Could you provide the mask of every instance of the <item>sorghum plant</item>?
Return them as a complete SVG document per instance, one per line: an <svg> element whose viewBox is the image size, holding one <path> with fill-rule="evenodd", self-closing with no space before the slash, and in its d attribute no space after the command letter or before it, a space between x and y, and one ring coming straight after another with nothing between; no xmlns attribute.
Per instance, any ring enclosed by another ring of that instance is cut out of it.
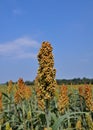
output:
<svg viewBox="0 0 93 130"><path fill-rule="evenodd" d="M12 84L12 80L11 79L8 83L8 89L7 87L8 94L10 94L12 90L12 86L13 88Z"/></svg>
<svg viewBox="0 0 93 130"><path fill-rule="evenodd" d="M84 97L84 86L80 86L78 89L79 93L79 95Z"/></svg>
<svg viewBox="0 0 93 130"><path fill-rule="evenodd" d="M48 42L43 42L38 54L39 70L38 68L37 79L37 86L36 91L38 100L39 106L41 105L45 111L46 115L47 129L49 129L49 107L51 99L54 97L55 91L56 82L55 79L56 70L54 68L54 60L52 52L53 49L50 43Z"/></svg>
<svg viewBox="0 0 93 130"><path fill-rule="evenodd" d="M92 90L90 86L86 85L85 86L85 91L84 96L87 108L89 109L87 110L93 111L93 105L92 94Z"/></svg>
<svg viewBox="0 0 93 130"><path fill-rule="evenodd" d="M69 103L68 93L67 86L63 85L61 88L59 97L58 102L58 109L60 113L64 113L66 108L68 107Z"/></svg>
<svg viewBox="0 0 93 130"><path fill-rule="evenodd" d="M20 78L18 81L18 88L15 94L15 103L19 103L21 101L25 99L29 99L31 96L31 89L27 87L24 83L23 79Z"/></svg>

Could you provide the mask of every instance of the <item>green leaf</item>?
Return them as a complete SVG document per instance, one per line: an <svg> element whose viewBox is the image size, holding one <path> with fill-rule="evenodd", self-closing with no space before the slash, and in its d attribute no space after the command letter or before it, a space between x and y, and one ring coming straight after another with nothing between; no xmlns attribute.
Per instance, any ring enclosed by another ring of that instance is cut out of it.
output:
<svg viewBox="0 0 93 130"><path fill-rule="evenodd" d="M64 116L59 117L56 121L52 127L53 130L57 130L57 128L59 128L64 119L67 118L67 115L62 115Z"/></svg>
<svg viewBox="0 0 93 130"><path fill-rule="evenodd" d="M75 114L76 115L79 115L87 113L85 112L71 112L73 113L68 113L62 116L57 119L52 127L53 130L57 130L57 127L58 129L64 120L65 122L66 117L68 119L72 118L76 118ZM75 116L71 117L70 116L74 115Z"/></svg>
<svg viewBox="0 0 93 130"><path fill-rule="evenodd" d="M55 121L57 120L57 118L55 114L56 113L50 113L52 119Z"/></svg>
<svg viewBox="0 0 93 130"><path fill-rule="evenodd" d="M9 96L3 92L1 93L10 100L11 100Z"/></svg>

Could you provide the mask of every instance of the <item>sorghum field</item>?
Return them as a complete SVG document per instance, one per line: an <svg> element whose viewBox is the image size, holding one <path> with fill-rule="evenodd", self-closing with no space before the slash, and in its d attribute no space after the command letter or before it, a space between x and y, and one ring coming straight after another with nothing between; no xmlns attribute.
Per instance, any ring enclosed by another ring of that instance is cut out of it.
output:
<svg viewBox="0 0 93 130"><path fill-rule="evenodd" d="M0 129L3 130L93 130L93 98L92 96L93 92L93 87L90 83L90 85L85 84L81 85L67 85L63 84L62 86L57 85L55 78L56 74L56 70L54 67L54 57L53 57L51 44L47 42L43 42L38 54L37 59L38 57L39 69L38 67L37 75L35 81L35 85L31 86L27 86L21 77L16 84L13 84L12 80L9 81L7 86L0 86Z"/></svg>

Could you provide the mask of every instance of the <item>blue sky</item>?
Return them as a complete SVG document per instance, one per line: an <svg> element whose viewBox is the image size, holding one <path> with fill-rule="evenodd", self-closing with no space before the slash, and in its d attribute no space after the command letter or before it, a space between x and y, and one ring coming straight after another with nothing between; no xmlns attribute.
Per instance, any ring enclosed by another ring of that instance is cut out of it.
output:
<svg viewBox="0 0 93 130"><path fill-rule="evenodd" d="M5 82L10 80L17 81L21 76L25 80L33 80L36 76L37 71L38 67L38 62L36 57L43 41L49 41L53 47L53 51L55 63L55 67L57 71L56 76L57 80L59 77L60 79L67 78L65 79L78 78L78 77L82 78L84 77L93 78L93 0L0 0L0 83Z"/></svg>

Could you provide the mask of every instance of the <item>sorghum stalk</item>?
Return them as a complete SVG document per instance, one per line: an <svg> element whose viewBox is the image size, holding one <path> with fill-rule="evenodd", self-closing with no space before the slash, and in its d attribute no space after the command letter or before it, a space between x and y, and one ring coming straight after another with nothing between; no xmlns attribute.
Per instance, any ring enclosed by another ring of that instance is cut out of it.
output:
<svg viewBox="0 0 93 130"><path fill-rule="evenodd" d="M54 68L54 60L52 52L52 47L50 43L48 42L44 42L43 41L42 46L39 51L38 56L39 67L37 75L37 92L36 90L38 100L40 104L43 104L40 106L43 106L43 110L45 111L46 116L46 120L47 126L46 126L48 130L49 130L49 108L51 100L54 96L55 92L55 88L56 84L55 78L56 70Z"/></svg>
<svg viewBox="0 0 93 130"><path fill-rule="evenodd" d="M17 104L18 106L18 104L22 106L23 122L24 126L24 130L26 130L26 114L27 114L25 110L26 105L25 107L25 101L28 102L29 102L30 99L32 94L31 89L27 86L25 84L22 78L21 77L18 81L18 87L16 92L15 95L14 100L15 98L15 104ZM17 114L19 114L18 112ZM19 119L20 119L20 118L19 117ZM32 124L31 123L31 125L32 125ZM33 129L32 128L32 130L33 130Z"/></svg>
<svg viewBox="0 0 93 130"><path fill-rule="evenodd" d="M67 86L63 85L61 88L59 97L58 102L58 109L61 114L63 114L64 113L66 108L68 109L69 101L68 95L68 91Z"/></svg>
<svg viewBox="0 0 93 130"><path fill-rule="evenodd" d="M30 116L31 127L31 130L33 130L33 126L32 115L32 99L31 102L29 104L29 109L31 116L30 114L31 118Z"/></svg>
<svg viewBox="0 0 93 130"><path fill-rule="evenodd" d="M81 86L78 88L80 100L81 111L83 111L83 104L82 104L84 96L84 86Z"/></svg>
<svg viewBox="0 0 93 130"><path fill-rule="evenodd" d="M92 95L92 91L91 86L85 85L85 91L84 96L86 104L86 105L88 109L89 110L93 112L93 104Z"/></svg>
<svg viewBox="0 0 93 130"><path fill-rule="evenodd" d="M22 104L22 110L23 118L23 122L24 126L23 124L24 130L26 130L26 126L25 117L25 112L24 108L25 108L23 101Z"/></svg>
<svg viewBox="0 0 93 130"><path fill-rule="evenodd" d="M13 85L12 87L12 81L11 79L8 83L7 92L8 90L8 95L11 93Z"/></svg>

